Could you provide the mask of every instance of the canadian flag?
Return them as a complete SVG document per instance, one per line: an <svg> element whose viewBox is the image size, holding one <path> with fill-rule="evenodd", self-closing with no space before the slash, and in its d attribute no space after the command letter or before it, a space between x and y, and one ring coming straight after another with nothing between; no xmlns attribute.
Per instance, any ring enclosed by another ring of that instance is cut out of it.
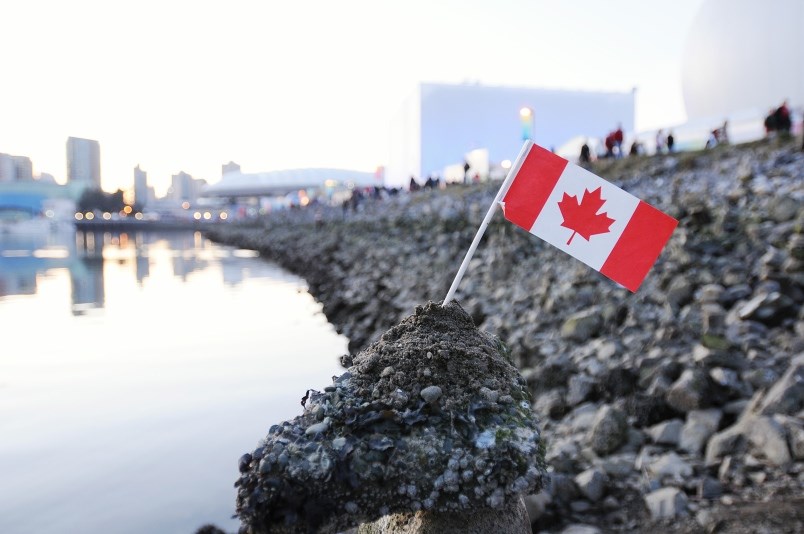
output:
<svg viewBox="0 0 804 534"><path fill-rule="evenodd" d="M506 219L571 255L633 292L638 289L677 225L678 221L605 180L533 143L523 151L512 171L514 176L501 202Z"/></svg>

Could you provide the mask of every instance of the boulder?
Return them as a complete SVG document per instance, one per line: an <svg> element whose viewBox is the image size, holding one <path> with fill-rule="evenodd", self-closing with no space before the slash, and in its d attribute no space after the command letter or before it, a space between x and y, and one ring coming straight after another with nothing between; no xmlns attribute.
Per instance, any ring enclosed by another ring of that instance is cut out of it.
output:
<svg viewBox="0 0 804 534"><path fill-rule="evenodd" d="M680 377L674 382L667 394L667 403L676 410L683 412L688 412L706 407L709 401L709 396L711 392L710 380L707 374L703 370L697 369L685 369Z"/></svg>
<svg viewBox="0 0 804 534"><path fill-rule="evenodd" d="M592 426L587 435L587 440L591 448L597 453L601 455L607 455L617 450L628 439L628 426L625 414L619 410L609 405L604 405L598 411L593 421Z"/></svg>
<svg viewBox="0 0 804 534"><path fill-rule="evenodd" d="M241 457L236 508L243 533L336 532L392 514L398 514L388 521L409 525L404 532L416 532L431 525L460 524L462 532L525 531L530 527L521 495L540 489L546 473L539 433L526 384L512 364L501 341L475 328L471 318L456 302L444 307L433 303L422 307L352 359L352 366L322 391L308 391L303 400L304 414L274 426L256 450ZM511 527L499 531L499 521ZM390 365L396 373L384 372Z"/></svg>
<svg viewBox="0 0 804 534"><path fill-rule="evenodd" d="M778 413L793 415L804 409L804 353L795 356L785 373L767 393L759 406L759 413L763 415Z"/></svg>
<svg viewBox="0 0 804 534"><path fill-rule="evenodd" d="M685 493L677 488L673 487L665 487L647 494L644 499L653 520L658 520L678 517L686 514L687 510L688 500Z"/></svg>
<svg viewBox="0 0 804 534"><path fill-rule="evenodd" d="M713 408L704 410L693 410L688 412L686 421L681 430L679 441L679 448L690 453L696 454L700 452L706 444L710 437L717 431L723 415L720 409Z"/></svg>

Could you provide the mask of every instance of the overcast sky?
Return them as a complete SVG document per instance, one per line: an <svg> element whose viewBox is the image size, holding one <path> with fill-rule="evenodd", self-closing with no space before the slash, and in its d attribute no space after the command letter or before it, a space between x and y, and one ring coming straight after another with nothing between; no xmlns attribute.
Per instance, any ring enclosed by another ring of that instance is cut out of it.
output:
<svg viewBox="0 0 804 534"><path fill-rule="evenodd" d="M685 120L680 77L682 51L687 32L703 0L650 1L642 0L423 0L189 1L0 0L3 21L0 40L0 152L31 157L35 172L49 172L60 182L66 179L65 143L68 135L99 140L104 189L131 188L134 168L139 163L161 194L168 186L170 175L182 170L200 178L219 180L221 164L234 159L246 173L296 167L333 167L370 170L386 162L390 119L418 82L479 82L483 84L595 90L626 91L637 86L636 125L639 130L676 124Z"/></svg>

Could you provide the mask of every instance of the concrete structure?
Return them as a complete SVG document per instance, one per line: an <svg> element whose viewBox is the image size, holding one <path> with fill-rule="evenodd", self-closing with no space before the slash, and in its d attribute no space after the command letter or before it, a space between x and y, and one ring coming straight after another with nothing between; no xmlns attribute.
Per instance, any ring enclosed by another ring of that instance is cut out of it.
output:
<svg viewBox="0 0 804 534"><path fill-rule="evenodd" d="M612 93L471 85L421 84L403 104L391 125L391 148L386 169L386 184L391 185L406 185L412 175L421 180L431 174L445 176L447 167L464 164L474 151L486 151L486 165L493 168L505 160L514 160L526 137L547 148L554 148L577 136L603 137L620 123L626 132L634 129L634 92Z"/></svg>
<svg viewBox="0 0 804 534"><path fill-rule="evenodd" d="M804 5L801 0L768 0L761 2L750 0L731 0L726 3L719 0L705 0L696 16L685 43L682 70L683 93L687 115L691 121L711 117L712 128L735 114L753 111L764 118L770 108L779 106L786 98L793 109L804 106Z"/></svg>
<svg viewBox="0 0 804 534"><path fill-rule="evenodd" d="M222 176L228 173L237 172L241 171L240 165L232 161L222 165L222 173L221 171Z"/></svg>
<svg viewBox="0 0 804 534"><path fill-rule="evenodd" d="M82 194L85 187L82 183L73 183L61 185L54 182L39 180L26 180L28 181L0 182L0 220L10 213L25 214L29 217L36 217L49 210L60 218L71 218L75 211L75 204Z"/></svg>
<svg viewBox="0 0 804 534"><path fill-rule="evenodd" d="M149 201L149 194L147 182L147 173L141 169L139 165L134 169L134 202L141 208L145 207Z"/></svg>
<svg viewBox="0 0 804 534"><path fill-rule="evenodd" d="M188 202L192 203L196 201L200 195L202 188L206 185L206 181L202 179L196 179L184 171L180 171L179 173L172 175L171 187L168 192L168 198L176 202Z"/></svg>
<svg viewBox="0 0 804 534"><path fill-rule="evenodd" d="M9 182L33 180L33 170L30 158L23 156L17 156L0 153L0 182Z"/></svg>
<svg viewBox="0 0 804 534"><path fill-rule="evenodd" d="M101 189L100 152L98 141L79 138L69 137L67 141L67 165L68 183L77 182L81 182L94 189Z"/></svg>
<svg viewBox="0 0 804 534"><path fill-rule="evenodd" d="M203 196L210 197L255 197L284 195L302 190L321 189L341 187L366 187L382 185L376 177L376 173L341 169L313 168L309 169L295 169L256 173L229 172L225 174L220 182L207 186L203 191Z"/></svg>

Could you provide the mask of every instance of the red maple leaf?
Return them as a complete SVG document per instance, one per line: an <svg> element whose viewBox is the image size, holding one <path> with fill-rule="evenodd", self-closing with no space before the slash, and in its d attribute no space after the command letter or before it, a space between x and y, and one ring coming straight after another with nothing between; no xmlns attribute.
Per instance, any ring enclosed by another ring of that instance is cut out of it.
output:
<svg viewBox="0 0 804 534"><path fill-rule="evenodd" d="M592 235L604 233L608 233L610 225L614 222L606 213L596 214L606 201L601 198L601 186L591 192L585 189L580 204L576 196L570 196L565 192L562 200L558 204L564 220L561 225L574 231L567 242L568 246L576 234L579 234L588 241Z"/></svg>

